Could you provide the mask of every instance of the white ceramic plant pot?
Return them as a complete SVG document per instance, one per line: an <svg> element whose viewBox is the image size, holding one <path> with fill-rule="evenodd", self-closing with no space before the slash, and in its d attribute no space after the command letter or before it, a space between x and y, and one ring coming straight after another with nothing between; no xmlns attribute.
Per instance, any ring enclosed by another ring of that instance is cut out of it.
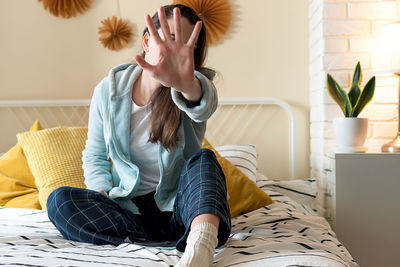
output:
<svg viewBox="0 0 400 267"><path fill-rule="evenodd" d="M364 145L367 136L368 126L368 118L361 118L346 117L342 118L333 118L334 130L336 139L337 147L335 148L335 152L340 153L359 153L366 152L367 148Z"/></svg>

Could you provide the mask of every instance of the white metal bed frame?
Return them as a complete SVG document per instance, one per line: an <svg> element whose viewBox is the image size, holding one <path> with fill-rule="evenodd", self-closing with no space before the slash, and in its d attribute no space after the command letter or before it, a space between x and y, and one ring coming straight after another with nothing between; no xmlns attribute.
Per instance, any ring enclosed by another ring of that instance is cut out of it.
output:
<svg viewBox="0 0 400 267"><path fill-rule="evenodd" d="M295 172L296 160L295 156L296 142L295 137L296 127L294 114L293 110L288 103L280 99L274 98L219 98L219 106L232 106L232 108L239 106L259 106L247 121L247 123L251 122L253 118L255 118L262 105L274 105L280 107L287 113L289 122L289 161L290 179L295 179ZM67 118L75 114L68 114L61 108L66 107L76 107L78 108L87 107L85 112L88 113L88 108L90 104L90 99L81 99L79 100L0 100L0 108L5 108L16 117L18 117L14 110L15 108L19 108L22 115L27 118L31 117L32 114L23 108L33 109L33 112L40 113L36 110L42 108L56 108ZM18 122L23 130L27 127L19 121ZM243 125L242 130L243 132L245 130L247 125ZM69 112L76 113L76 109L73 109ZM47 124L45 120L43 124Z"/></svg>

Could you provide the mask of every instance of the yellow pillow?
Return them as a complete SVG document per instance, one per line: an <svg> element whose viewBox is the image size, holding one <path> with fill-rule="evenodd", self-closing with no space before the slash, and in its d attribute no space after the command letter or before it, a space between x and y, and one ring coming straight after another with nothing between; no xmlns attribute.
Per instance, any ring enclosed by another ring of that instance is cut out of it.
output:
<svg viewBox="0 0 400 267"><path fill-rule="evenodd" d="M31 209L41 209L41 205L40 205L38 197L39 196L39 192L36 188L30 193L25 194L13 198L4 205L6 207L13 207Z"/></svg>
<svg viewBox="0 0 400 267"><path fill-rule="evenodd" d="M274 203L273 200L242 172L228 160L220 156L220 155L211 145L205 137L202 144L202 147L212 150L215 154L219 163L223 170L226 179L227 185L227 189L229 196L228 202L230 210L230 213L232 218L244 213L246 213L267 205Z"/></svg>
<svg viewBox="0 0 400 267"><path fill-rule="evenodd" d="M33 176L28 165L27 160L20 145L18 143L0 158L0 206L19 208L37 209L41 209L39 201L37 197L38 193ZM36 121L31 128L30 131L37 131L43 129L38 121Z"/></svg>
<svg viewBox="0 0 400 267"><path fill-rule="evenodd" d="M49 194L57 188L63 186L68 186L85 188L84 181L81 156L84 148L87 135L87 127L56 127L35 132L17 133L18 142L24 150L30 168L34 176L37 187L39 191L39 201L43 210L47 209L46 204Z"/></svg>

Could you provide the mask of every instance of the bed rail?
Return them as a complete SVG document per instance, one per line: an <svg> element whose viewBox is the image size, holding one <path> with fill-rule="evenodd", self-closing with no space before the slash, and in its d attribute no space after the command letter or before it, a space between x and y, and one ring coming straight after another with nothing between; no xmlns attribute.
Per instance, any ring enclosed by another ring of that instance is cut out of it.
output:
<svg viewBox="0 0 400 267"><path fill-rule="evenodd" d="M11 129L9 135L15 137L15 133L24 131L30 127L34 120L39 119L44 128L62 125L71 126L85 126L87 123L90 101L89 99L78 99L76 100L0 100L0 121L3 117L3 126L6 121L14 120L18 126ZM216 123L213 132L216 133L224 132L225 136L232 134L236 137L236 141L239 141L241 136L246 130L248 125L253 122L259 120L258 116L263 106L268 105L273 105L282 109L287 113L289 124L289 169L290 179L295 179L296 157L295 159L296 143L295 135L296 129L295 119L293 110L288 103L280 99L274 98L219 98L219 107L228 107L228 110L222 114L220 120L231 121L222 131L223 123ZM243 107L237 114L234 110L238 107Z"/></svg>

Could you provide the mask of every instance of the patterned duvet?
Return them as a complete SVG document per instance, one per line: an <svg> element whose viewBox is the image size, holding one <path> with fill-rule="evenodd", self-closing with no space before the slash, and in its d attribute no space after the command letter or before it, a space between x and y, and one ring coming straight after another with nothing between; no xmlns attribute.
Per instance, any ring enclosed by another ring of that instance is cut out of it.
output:
<svg viewBox="0 0 400 267"><path fill-rule="evenodd" d="M299 190L299 188L312 188L316 180L308 180L302 181L302 186L296 181L296 187L290 188L290 182L280 183L269 180L262 180L257 183L276 203L237 217L232 220L232 233L226 244L215 252L214 266L343 266L358 266L346 249L337 239L326 220L316 215L312 208L302 202L293 201L298 195L298 199L315 198L315 194ZM65 240L50 222L45 211L8 208L0 208L0 266L142 266L172 266L179 260L181 253L174 250L163 250L131 244L122 244L116 247L110 245L102 246Z"/></svg>

